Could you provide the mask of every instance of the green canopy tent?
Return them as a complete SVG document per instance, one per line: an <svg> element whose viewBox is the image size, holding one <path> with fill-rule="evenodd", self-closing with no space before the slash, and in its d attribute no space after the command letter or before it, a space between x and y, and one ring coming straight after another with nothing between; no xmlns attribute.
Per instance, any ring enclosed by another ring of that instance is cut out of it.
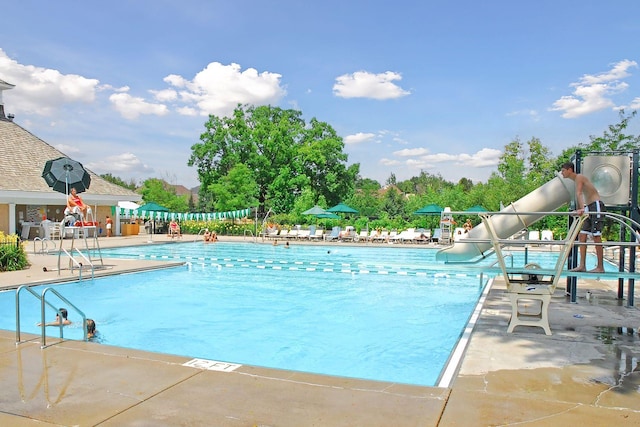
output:
<svg viewBox="0 0 640 427"><path fill-rule="evenodd" d="M151 227L150 234L152 239L154 234L156 233L156 220L157 212L169 212L171 211L167 208L154 202L150 202L141 206L136 210L139 215L143 216L151 212L150 217L151 215Z"/></svg>
<svg viewBox="0 0 640 427"><path fill-rule="evenodd" d="M143 211L164 212L169 212L169 209L156 203L152 202L151 202L141 206L137 209L139 212Z"/></svg>

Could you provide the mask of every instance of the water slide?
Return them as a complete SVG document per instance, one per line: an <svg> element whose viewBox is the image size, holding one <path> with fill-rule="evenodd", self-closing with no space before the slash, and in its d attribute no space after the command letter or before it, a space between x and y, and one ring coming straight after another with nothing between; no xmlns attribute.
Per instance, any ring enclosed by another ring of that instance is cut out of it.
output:
<svg viewBox="0 0 640 427"><path fill-rule="evenodd" d="M572 180L563 178L559 174L555 178L513 203L504 208L500 212L510 213L507 215L493 214L490 219L500 239L506 239L544 217L544 212L552 212L573 200L575 192L575 185ZM468 242L460 241L452 246L439 250L436 255L436 261L451 262L470 260L482 255L493 247L490 242L491 236L483 222L469 231L467 239L476 240L488 240L484 242ZM519 212L523 214L513 215Z"/></svg>

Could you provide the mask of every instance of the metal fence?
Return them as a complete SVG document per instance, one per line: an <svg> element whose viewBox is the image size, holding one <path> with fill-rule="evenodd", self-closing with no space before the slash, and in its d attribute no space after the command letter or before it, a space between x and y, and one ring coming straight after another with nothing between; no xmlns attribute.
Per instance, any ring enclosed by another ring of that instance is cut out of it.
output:
<svg viewBox="0 0 640 427"><path fill-rule="evenodd" d="M5 239L0 239L0 247L12 246L19 247L20 247L21 240L18 237L17 239L13 238L3 238Z"/></svg>

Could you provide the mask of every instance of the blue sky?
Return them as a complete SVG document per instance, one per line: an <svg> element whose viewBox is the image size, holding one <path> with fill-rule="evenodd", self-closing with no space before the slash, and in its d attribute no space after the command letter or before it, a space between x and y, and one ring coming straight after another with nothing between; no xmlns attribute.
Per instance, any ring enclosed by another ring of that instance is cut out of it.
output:
<svg viewBox="0 0 640 427"><path fill-rule="evenodd" d="M536 136L555 153L601 134L618 120L618 108L640 109L640 77L638 40L640 36L640 4L637 0L603 1L460 1L456 2L376 1L185 1L43 2L28 0L3 4L0 31L0 79L17 86L3 94L6 113L13 113L17 123L97 173L111 173L126 180L156 177L189 187L198 185L196 170L187 166L193 144L198 142L209 114L228 115L238 103L300 109L306 122L314 117L331 125L345 141L350 163L360 163L361 176L384 182L393 172L400 181L425 171L455 182L464 177L484 182L494 170L505 145L517 138L524 142ZM640 117L632 120L628 133L640 134Z"/></svg>

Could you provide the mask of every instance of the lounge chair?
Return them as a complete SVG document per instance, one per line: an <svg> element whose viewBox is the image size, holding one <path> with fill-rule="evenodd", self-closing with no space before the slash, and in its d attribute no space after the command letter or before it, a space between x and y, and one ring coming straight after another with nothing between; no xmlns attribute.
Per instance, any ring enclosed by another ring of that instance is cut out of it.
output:
<svg viewBox="0 0 640 427"><path fill-rule="evenodd" d="M314 233L312 234L310 234L309 239L312 240L321 240L323 239L324 231L323 229L316 229Z"/></svg>
<svg viewBox="0 0 640 427"><path fill-rule="evenodd" d="M401 233L400 236L400 242L403 243L415 243L416 235L415 228L409 228Z"/></svg>
<svg viewBox="0 0 640 427"><path fill-rule="evenodd" d="M355 228L352 226L346 226L344 231L340 234L340 236L339 240L344 242L353 241L355 240L356 235Z"/></svg>
<svg viewBox="0 0 640 427"><path fill-rule="evenodd" d="M274 239L277 238L280 232L280 230L276 229L272 231L267 233L266 236L266 238L270 239Z"/></svg>
<svg viewBox="0 0 640 427"><path fill-rule="evenodd" d="M387 230L382 230L381 232L372 238L372 242L384 242L388 240L389 236L389 231Z"/></svg>
<svg viewBox="0 0 640 427"><path fill-rule="evenodd" d="M341 228L338 226L334 227L333 226L331 233L326 235L325 236L325 241L330 241L337 240L340 238L340 234Z"/></svg>
<svg viewBox="0 0 640 427"><path fill-rule="evenodd" d="M368 239L368 232L365 230L361 230L357 237L355 239L356 242L364 242L366 243Z"/></svg>
<svg viewBox="0 0 640 427"><path fill-rule="evenodd" d="M416 231L416 237L414 238L414 242L417 243L429 243L431 240L431 230L419 229L417 230Z"/></svg>
<svg viewBox="0 0 640 427"><path fill-rule="evenodd" d="M292 239L292 240L297 238L299 233L299 230L297 229L293 229L291 230L290 230L286 237L288 238L286 239Z"/></svg>
<svg viewBox="0 0 640 427"><path fill-rule="evenodd" d="M395 240L398 234L397 230L394 230L390 231L386 239L386 242L391 242Z"/></svg>
<svg viewBox="0 0 640 427"><path fill-rule="evenodd" d="M310 230L308 229L301 229L303 230L299 230L297 235L297 239L302 240L309 240L310 232Z"/></svg>

